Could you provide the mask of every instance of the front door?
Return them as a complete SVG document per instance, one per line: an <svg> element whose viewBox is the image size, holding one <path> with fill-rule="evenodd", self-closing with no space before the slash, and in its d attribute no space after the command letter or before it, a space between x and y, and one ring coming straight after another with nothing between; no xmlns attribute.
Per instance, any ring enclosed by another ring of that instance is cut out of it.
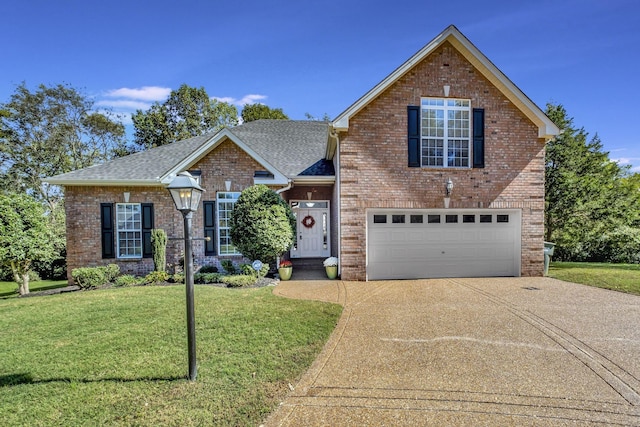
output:
<svg viewBox="0 0 640 427"><path fill-rule="evenodd" d="M303 208L308 203L299 203L301 204L293 210L297 220L296 241L291 251L291 258L297 258L327 257L330 253L329 246L329 208Z"/></svg>

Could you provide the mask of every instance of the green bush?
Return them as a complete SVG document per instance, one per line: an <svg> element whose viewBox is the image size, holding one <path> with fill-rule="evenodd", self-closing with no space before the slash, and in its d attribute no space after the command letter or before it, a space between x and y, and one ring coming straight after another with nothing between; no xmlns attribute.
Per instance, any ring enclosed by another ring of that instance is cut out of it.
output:
<svg viewBox="0 0 640 427"><path fill-rule="evenodd" d="M235 247L247 258L254 260L261 260L268 263L273 263L278 256L290 249L294 241L296 220L288 203L272 190L264 185L255 185L244 190L235 205L230 220L230 236Z"/></svg>
<svg viewBox="0 0 640 427"><path fill-rule="evenodd" d="M227 274L235 274L236 272L236 268L232 260L226 259L225 259L220 262L223 268Z"/></svg>
<svg viewBox="0 0 640 427"><path fill-rule="evenodd" d="M231 275L222 277L222 283L226 284L228 288L229 287L243 287L252 286L256 284L257 280L255 277L246 275Z"/></svg>
<svg viewBox="0 0 640 427"><path fill-rule="evenodd" d="M114 286L119 287L136 286L144 283L144 279L142 278L138 278L132 275L123 275L115 278L114 283L113 281Z"/></svg>
<svg viewBox="0 0 640 427"><path fill-rule="evenodd" d="M119 266L115 264L109 264L108 266L88 267L77 268L72 270L72 277L75 283L83 289L89 289L98 287L113 282L120 272Z"/></svg>
<svg viewBox="0 0 640 427"><path fill-rule="evenodd" d="M217 266L213 265L204 265L206 266L202 266L199 270L198 273L218 273L219 270L218 270Z"/></svg>
<svg viewBox="0 0 640 427"><path fill-rule="evenodd" d="M217 283L221 283L221 280L223 276L223 274L219 273L196 273L194 276L194 282L197 283L202 284Z"/></svg>
<svg viewBox="0 0 640 427"><path fill-rule="evenodd" d="M262 267L258 272L253 268L252 264L240 264L240 272L245 275L252 276L256 278L262 278L266 276L269 271L269 264L263 263Z"/></svg>
<svg viewBox="0 0 640 427"><path fill-rule="evenodd" d="M144 278L144 283L149 284L156 284L164 282L167 282L169 279L169 275L167 272L163 271L154 271L147 274Z"/></svg>
<svg viewBox="0 0 640 427"><path fill-rule="evenodd" d="M167 237L166 232L162 229L153 229L151 232L151 237L153 257L154 269L156 271L166 271L166 251Z"/></svg>
<svg viewBox="0 0 640 427"><path fill-rule="evenodd" d="M185 278L184 274L180 273L174 273L169 279L169 281L175 283L180 284L184 284L185 282Z"/></svg>

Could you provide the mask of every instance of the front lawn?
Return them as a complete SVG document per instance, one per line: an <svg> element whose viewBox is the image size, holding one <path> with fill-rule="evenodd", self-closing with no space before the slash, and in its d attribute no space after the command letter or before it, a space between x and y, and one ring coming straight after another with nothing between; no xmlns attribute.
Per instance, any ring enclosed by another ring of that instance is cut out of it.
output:
<svg viewBox="0 0 640 427"><path fill-rule="evenodd" d="M69 284L67 280L42 280L38 281L34 281L29 284L30 291L33 292L41 291L63 287L65 287ZM18 297L18 284L15 282L0 281L0 298L12 297L13 296Z"/></svg>
<svg viewBox="0 0 640 427"><path fill-rule="evenodd" d="M562 280L582 284L640 295L640 265L636 264L617 264L593 263L552 262L549 269L549 276Z"/></svg>
<svg viewBox="0 0 640 427"><path fill-rule="evenodd" d="M122 288L71 293L54 296L0 300L0 417L3 425L51 426L120 425L257 425L270 413L289 391L289 387L314 360L334 328L341 311L341 306L316 302L291 300L274 296L271 288L235 289L201 286L195 288L198 377L194 383L186 379L188 367L184 286Z"/></svg>

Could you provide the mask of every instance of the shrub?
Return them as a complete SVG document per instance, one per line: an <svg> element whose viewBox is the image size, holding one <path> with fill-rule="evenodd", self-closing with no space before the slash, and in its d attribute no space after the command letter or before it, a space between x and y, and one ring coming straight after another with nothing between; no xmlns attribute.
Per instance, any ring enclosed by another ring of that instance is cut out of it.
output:
<svg viewBox="0 0 640 427"><path fill-rule="evenodd" d="M154 271L147 274L144 278L144 283L149 284L159 284L157 283L167 282L169 278L169 274L167 272L161 271Z"/></svg>
<svg viewBox="0 0 640 427"><path fill-rule="evenodd" d="M120 272L119 266L115 264L110 264L107 266L77 268L72 270L72 277L78 286L84 289L89 289L98 287L114 281Z"/></svg>
<svg viewBox="0 0 640 427"><path fill-rule="evenodd" d="M255 185L242 191L240 196L235 205L230 220L230 236L236 248L246 257L253 260L258 259L269 263L275 261L276 257L290 249L294 241L296 220L288 203L272 190L264 185Z"/></svg>
<svg viewBox="0 0 640 427"><path fill-rule="evenodd" d="M236 273L236 269L234 265L232 260L226 259L225 259L221 261L221 265L227 274L234 274Z"/></svg>
<svg viewBox="0 0 640 427"><path fill-rule="evenodd" d="M252 264L240 264L240 272L245 275L252 276L256 278L262 278L266 276L269 270L269 265L263 262L261 270L257 271L253 268Z"/></svg>
<svg viewBox="0 0 640 427"><path fill-rule="evenodd" d="M166 251L167 237L166 232L162 229L153 229L151 232L151 237L154 267L155 271L166 271Z"/></svg>
<svg viewBox="0 0 640 427"><path fill-rule="evenodd" d="M223 276L221 273L196 273L194 276L194 282L197 283L205 284L214 283L221 283L221 280Z"/></svg>
<svg viewBox="0 0 640 427"><path fill-rule="evenodd" d="M168 280L174 283L183 284L185 283L185 278L184 274L180 273L174 273Z"/></svg>
<svg viewBox="0 0 640 427"><path fill-rule="evenodd" d="M257 281L256 277L245 275L231 275L222 277L222 283L226 284L228 288L229 287L243 287L255 285Z"/></svg>
<svg viewBox="0 0 640 427"><path fill-rule="evenodd" d="M200 268L198 272L201 273L218 273L219 270L218 270L217 266L213 265L205 265Z"/></svg>
<svg viewBox="0 0 640 427"><path fill-rule="evenodd" d="M121 275L123 276L118 276L114 281L114 286L120 287L133 286L139 285L144 283L144 279L142 278L138 278L132 275Z"/></svg>

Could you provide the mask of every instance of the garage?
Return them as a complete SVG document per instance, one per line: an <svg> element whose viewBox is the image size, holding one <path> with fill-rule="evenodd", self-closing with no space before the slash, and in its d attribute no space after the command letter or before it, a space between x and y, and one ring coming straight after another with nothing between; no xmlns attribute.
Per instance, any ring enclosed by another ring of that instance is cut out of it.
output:
<svg viewBox="0 0 640 427"><path fill-rule="evenodd" d="M417 210L371 210L367 211L367 280L466 277L520 276L521 232L521 212L517 210L480 209L476 210L463 209Z"/></svg>

